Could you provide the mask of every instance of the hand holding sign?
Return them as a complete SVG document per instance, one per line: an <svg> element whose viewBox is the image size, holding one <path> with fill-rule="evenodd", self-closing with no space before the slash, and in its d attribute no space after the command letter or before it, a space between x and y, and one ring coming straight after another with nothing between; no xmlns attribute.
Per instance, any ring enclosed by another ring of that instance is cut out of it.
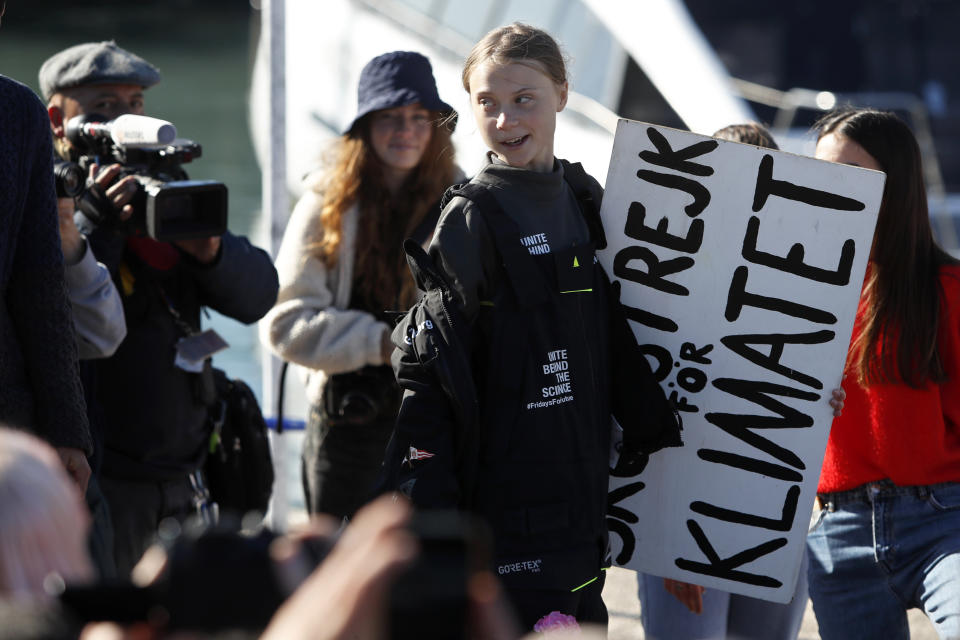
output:
<svg viewBox="0 0 960 640"><path fill-rule="evenodd" d="M703 595L705 588L701 586L680 581L664 578L664 588L675 597L692 612L698 614L702 613L703 609Z"/></svg>

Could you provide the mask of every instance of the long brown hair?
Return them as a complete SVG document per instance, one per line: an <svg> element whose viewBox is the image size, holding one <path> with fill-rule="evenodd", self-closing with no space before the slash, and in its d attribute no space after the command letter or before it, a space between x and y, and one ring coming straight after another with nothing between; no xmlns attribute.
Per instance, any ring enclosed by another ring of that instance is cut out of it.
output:
<svg viewBox="0 0 960 640"><path fill-rule="evenodd" d="M834 133L855 142L877 161L887 175L870 257L870 266L860 303L861 327L848 357L848 367L863 386L873 383L901 383L920 389L927 381L940 382L947 379L938 346L939 320L941 290L939 272L941 265L958 263L935 243L931 230L919 147L909 127L893 113L868 109L845 109L830 113L818 122L819 138Z"/></svg>
<svg viewBox="0 0 960 640"><path fill-rule="evenodd" d="M402 247L403 240L411 235L428 213L431 206L436 206L445 189L454 182L456 169L450 129L437 112L431 112L431 118L436 124L421 160L404 183L399 194L391 196L384 182L384 166L371 145L369 133L372 113L367 115L337 141L330 156L329 168L311 187L324 197L315 240L308 248L329 268L336 264L342 236L343 214L356 203L360 214L355 252L353 295L371 308L380 310L412 304L416 287L406 268Z"/></svg>

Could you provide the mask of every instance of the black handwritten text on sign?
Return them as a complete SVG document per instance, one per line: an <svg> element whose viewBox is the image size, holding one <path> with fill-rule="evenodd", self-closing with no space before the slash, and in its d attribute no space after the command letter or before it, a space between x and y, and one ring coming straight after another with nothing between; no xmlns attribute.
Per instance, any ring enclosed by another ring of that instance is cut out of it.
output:
<svg viewBox="0 0 960 640"><path fill-rule="evenodd" d="M684 418L684 448L656 452L640 477L612 479L608 513L616 562L633 568L770 599L788 600L797 569L802 532L815 487L830 420L829 390L839 382L862 277L882 187L882 174L844 168L797 156L627 121L620 121L601 211L609 247L600 253L640 344L665 392Z"/></svg>

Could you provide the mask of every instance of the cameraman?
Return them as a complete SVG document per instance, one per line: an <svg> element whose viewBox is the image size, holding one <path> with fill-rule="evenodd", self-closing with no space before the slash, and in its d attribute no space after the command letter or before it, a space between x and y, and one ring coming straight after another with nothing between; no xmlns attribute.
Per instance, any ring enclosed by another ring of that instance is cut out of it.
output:
<svg viewBox="0 0 960 640"><path fill-rule="evenodd" d="M244 323L254 323L271 308L277 295L277 276L269 256L243 238L231 234L162 242L129 231L123 224L93 224L88 216L76 212L77 225L86 233L95 257L106 264L122 297L128 335L112 357L96 361L97 398L103 410L105 442L101 484L110 507L115 533L114 548L118 570L122 576L132 568L151 541L161 520L171 516L181 521L195 511L197 495L190 477L202 467L208 442L207 407L215 398L209 356L198 366L193 358L184 358L182 350L200 331L200 307L207 306ZM110 41L75 45L52 56L41 67L39 78L58 152L63 159L76 160L78 152L65 137L65 125L73 116L96 113L110 120L124 114L144 115L144 91L161 80L157 68ZM134 175L118 179L122 166L92 167L92 189L100 208L98 219L115 221L134 213L132 203L141 187Z"/></svg>

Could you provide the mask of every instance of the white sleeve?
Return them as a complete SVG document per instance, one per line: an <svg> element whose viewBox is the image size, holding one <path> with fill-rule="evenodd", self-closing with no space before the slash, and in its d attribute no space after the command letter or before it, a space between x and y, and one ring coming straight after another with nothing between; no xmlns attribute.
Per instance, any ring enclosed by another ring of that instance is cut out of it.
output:
<svg viewBox="0 0 960 640"><path fill-rule="evenodd" d="M260 341L280 357L296 364L331 374L355 370L367 365L386 364L382 356L383 335L390 327L367 312L343 308L349 301L335 301L338 277L345 277L340 264L329 268L315 254L312 245L318 238L316 231L321 203L319 195L309 190L297 204L288 223L275 265L279 276L280 286L277 302L259 324ZM344 242L353 240L344 236ZM346 259L341 251L341 260Z"/></svg>
<svg viewBox="0 0 960 640"><path fill-rule="evenodd" d="M65 278L77 335L79 357L83 359L104 358L112 355L126 336L126 327L121 298L105 265L98 262L84 239L84 252L80 261L74 265L65 266Z"/></svg>

